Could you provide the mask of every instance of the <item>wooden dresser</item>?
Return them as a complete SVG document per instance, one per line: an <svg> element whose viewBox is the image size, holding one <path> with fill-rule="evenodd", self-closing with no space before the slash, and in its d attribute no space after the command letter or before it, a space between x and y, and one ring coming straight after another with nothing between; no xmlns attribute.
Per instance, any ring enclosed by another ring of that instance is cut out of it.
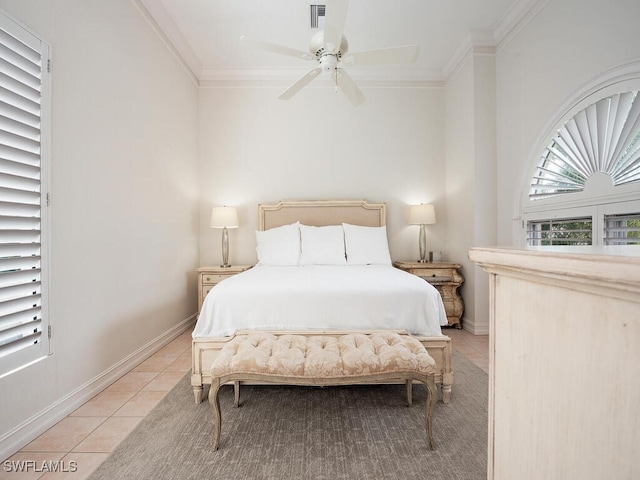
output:
<svg viewBox="0 0 640 480"><path fill-rule="evenodd" d="M456 328L462 328L461 320L464 309L464 302L457 289L464 283L464 279L460 271L461 265L456 263L436 262L423 263L415 261L396 261L393 265L397 268L401 269L422 278L434 286L439 292L442 298L447 316L449 326L456 326Z"/></svg>
<svg viewBox="0 0 640 480"><path fill-rule="evenodd" d="M243 265L233 265L229 267L209 266L201 267L197 269L198 277L198 315L199 313L204 299L210 290L221 281L251 268L251 266Z"/></svg>
<svg viewBox="0 0 640 480"><path fill-rule="evenodd" d="M640 479L639 446L640 428L640 246L626 247L542 248L535 250L472 248L468 256L490 274L490 346L488 478L509 480L548 479Z"/></svg>

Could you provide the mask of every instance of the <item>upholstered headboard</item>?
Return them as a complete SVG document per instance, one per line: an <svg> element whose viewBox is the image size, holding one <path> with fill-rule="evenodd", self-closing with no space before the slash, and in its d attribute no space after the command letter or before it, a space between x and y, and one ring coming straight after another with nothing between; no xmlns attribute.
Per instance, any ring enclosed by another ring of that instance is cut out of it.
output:
<svg viewBox="0 0 640 480"><path fill-rule="evenodd" d="M311 201L281 201L274 204L259 204L259 229L263 231L272 228L290 224L298 221L306 225L315 226L338 225L344 223L357 225L378 227L386 225L386 205L382 203L370 203L364 200L315 200Z"/></svg>

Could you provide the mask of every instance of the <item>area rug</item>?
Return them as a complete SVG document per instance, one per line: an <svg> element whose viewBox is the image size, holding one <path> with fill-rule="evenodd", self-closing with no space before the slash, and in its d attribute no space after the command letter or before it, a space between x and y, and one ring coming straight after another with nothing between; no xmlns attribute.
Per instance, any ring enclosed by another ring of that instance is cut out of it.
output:
<svg viewBox="0 0 640 480"><path fill-rule="evenodd" d="M436 451L431 451L426 448L425 419L426 388L420 384L414 387L413 406L407 408L403 385L376 385L336 387L245 386L241 388L241 408L233 408L233 386L221 387L222 431L220 450L211 451L212 415L208 401L195 405L188 373L91 476L91 480L128 478L135 479L220 479L311 480L452 479L469 480L486 479L487 455L487 375L455 350L453 358L454 382L453 395L449 404L437 403L433 423Z"/></svg>

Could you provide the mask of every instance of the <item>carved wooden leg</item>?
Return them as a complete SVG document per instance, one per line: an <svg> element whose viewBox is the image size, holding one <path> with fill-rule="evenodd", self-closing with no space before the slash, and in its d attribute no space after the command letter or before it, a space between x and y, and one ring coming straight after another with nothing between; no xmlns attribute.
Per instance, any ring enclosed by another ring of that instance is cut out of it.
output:
<svg viewBox="0 0 640 480"><path fill-rule="evenodd" d="M240 386L240 381L234 381L234 408L238 408L239 404Z"/></svg>
<svg viewBox="0 0 640 480"><path fill-rule="evenodd" d="M218 394L220 386L220 378L212 378L212 381L209 393L209 400L213 412L214 420L214 426L212 448L215 452L218 448L221 432L221 417L220 404Z"/></svg>
<svg viewBox="0 0 640 480"><path fill-rule="evenodd" d="M425 384L427 388L428 392L426 407L426 431L429 449L434 451L435 447L433 437L432 428L432 424L433 416L437 402L437 391L433 377L427 377Z"/></svg>
<svg viewBox="0 0 640 480"><path fill-rule="evenodd" d="M413 381L412 379L408 379L407 381L406 379L406 390L407 402L408 406L412 406L412 391Z"/></svg>

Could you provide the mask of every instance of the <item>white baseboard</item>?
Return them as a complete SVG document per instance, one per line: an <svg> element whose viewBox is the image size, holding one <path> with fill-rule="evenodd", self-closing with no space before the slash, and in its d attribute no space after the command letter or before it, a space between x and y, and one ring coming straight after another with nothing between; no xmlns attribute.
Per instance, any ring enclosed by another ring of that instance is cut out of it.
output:
<svg viewBox="0 0 640 480"><path fill-rule="evenodd" d="M463 317L462 325L464 330L468 331L474 335L489 335L489 325L477 325L473 320L469 319Z"/></svg>
<svg viewBox="0 0 640 480"><path fill-rule="evenodd" d="M60 399L50 405L5 434L0 440L0 459L4 460L14 454L96 395L119 379L157 351L169 343L193 325L197 316L194 314L149 342L119 362Z"/></svg>

